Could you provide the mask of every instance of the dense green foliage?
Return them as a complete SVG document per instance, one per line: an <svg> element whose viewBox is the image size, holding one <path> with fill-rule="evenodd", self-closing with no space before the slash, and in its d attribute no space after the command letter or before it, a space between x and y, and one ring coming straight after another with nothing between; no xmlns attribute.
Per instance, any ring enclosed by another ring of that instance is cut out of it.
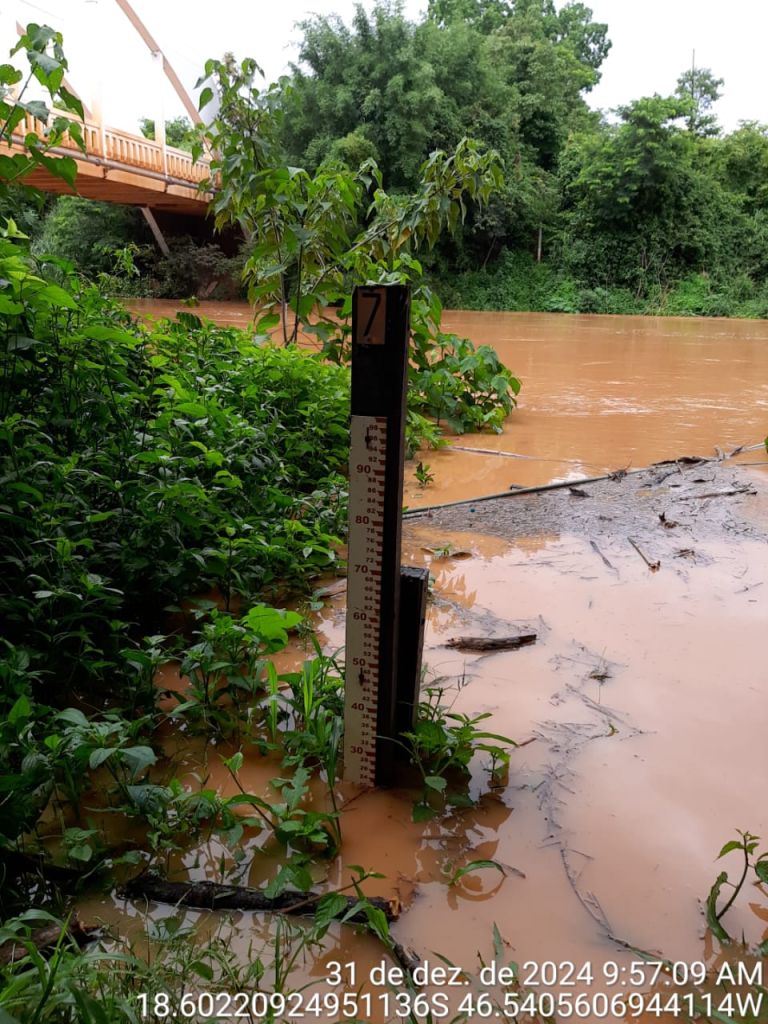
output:
<svg viewBox="0 0 768 1024"><path fill-rule="evenodd" d="M243 139L245 160L234 180L234 193L225 185L217 207L220 224L235 225L245 236L243 257L227 259L217 247L186 239L172 240L170 258L154 253L142 224L114 213L105 218L105 240L137 245L140 276L129 287L135 294L232 296L244 262L253 300L284 302L287 311L300 291L331 302L361 265L339 267L338 251L351 249L405 197L423 195L424 167L433 152L453 153L467 137L478 141L481 152L496 152L504 180L455 218L437 210L444 233L430 251L415 239L404 244L449 305L469 308L765 316L768 263L766 168L768 161L768 127L751 122L724 136L717 125L715 104L726 86L710 69L693 66L681 72L673 96L643 96L606 117L589 110L587 100L610 48L608 31L582 2L568 2L557 9L551 0L431 0L421 20L409 21L397 0L380 0L370 11L359 7L349 25L334 15L305 20L298 62L281 84L259 92L255 62L239 67L227 60L211 63L204 93L207 102L216 90L226 102L206 139L213 145L225 124ZM94 220L85 206L55 204L40 228L38 212L20 202L13 215L33 232L35 251L53 248L88 273L106 269L101 240L90 254L86 251ZM280 171L283 177L261 175L255 188L263 197L258 218L241 217L232 204L233 194L244 195L245 169ZM168 142L194 149L192 126L183 117L166 123ZM401 263L396 273L421 286L423 279ZM230 175L239 157L235 147L219 169ZM275 260L266 254L265 244L282 248ZM239 90L251 109L233 104ZM144 118L143 131L151 136L155 126ZM397 257L404 246L398 239L390 252ZM301 231L285 234L288 221ZM326 274L330 262L341 272ZM306 201L307 216L296 215Z"/></svg>
<svg viewBox="0 0 768 1024"><path fill-rule="evenodd" d="M68 259L84 275L94 278L99 273L109 273L114 267L114 252L138 239L146 242L148 232L143 229L141 214L137 208L120 206L115 204L90 201L77 196L60 196L52 203L38 230L34 232L33 254L42 259L50 255Z"/></svg>
<svg viewBox="0 0 768 1024"><path fill-rule="evenodd" d="M283 124L282 93L274 86L263 92L254 83L259 70L254 61L211 61L206 64L206 86L199 100L204 107L216 92L218 114L202 135L215 157L211 164L218 190L211 204L218 226L237 224L246 234L249 256L243 272L261 329L279 328L285 345L295 344L300 332L318 337L324 356L341 365L349 359L351 327L351 288L355 282L400 283L412 286L411 329L409 452L420 443L436 443L435 432L424 419L425 414L446 422L455 431L499 429L514 405L521 383L500 363L494 351L440 331L442 304L425 282L420 254L436 244L445 229L455 229L466 217L471 202L483 206L502 186L497 155L464 138L451 154L436 149L422 165L412 193L387 193L377 164L371 158L355 171L331 160L313 172L286 165L278 137Z"/></svg>
<svg viewBox="0 0 768 1024"><path fill-rule="evenodd" d="M421 22L408 22L397 2L379 2L369 14L359 7L349 27L334 17L315 17L304 23L300 59L280 101L284 114L280 136L292 160L315 168L330 160L345 160L353 167L371 156L377 160L385 186L395 192L413 188L418 167L435 146L454 146L465 133L497 149L505 170L506 185L458 226L453 241L443 241L425 265L448 305L484 309L538 309L575 312L640 312L713 315L765 315L768 260L764 180L768 127L749 123L727 136L720 133L713 109L724 85L709 69L692 67L681 74L673 97L642 97L605 119L589 111L585 99L610 48L606 30L582 3L565 3L558 12L551 0L432 0Z"/></svg>
<svg viewBox="0 0 768 1024"><path fill-rule="evenodd" d="M341 529L338 470L346 460L347 375L313 357L255 346L247 335L204 325L189 313L147 334L91 288L69 292L32 275L10 242L0 252L3 276L14 283L3 294L1 403L4 504L2 511L5 538L0 605L10 643L23 642L34 651L33 666L55 671L62 684L77 672L99 674L124 641L125 624L146 619L170 602L213 585L251 595L278 581L303 580L312 564L319 572L333 560L332 539Z"/></svg>
<svg viewBox="0 0 768 1024"><path fill-rule="evenodd" d="M159 250L138 208L83 199L78 196L58 196L44 206L16 193L7 198L6 212L32 239L32 253L43 262L49 257L64 258L81 274L92 281L98 275L104 275L103 285L111 294L126 296L146 296L177 299L195 296L218 299L237 299L242 295L241 276L245 255L226 256L219 244L197 240L187 235L170 235L167 239L169 251L166 255Z"/></svg>

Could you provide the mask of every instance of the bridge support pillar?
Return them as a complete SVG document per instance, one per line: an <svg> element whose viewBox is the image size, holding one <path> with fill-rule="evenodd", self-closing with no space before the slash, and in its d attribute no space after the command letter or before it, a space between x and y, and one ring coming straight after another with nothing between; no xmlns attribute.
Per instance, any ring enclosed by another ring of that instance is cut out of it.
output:
<svg viewBox="0 0 768 1024"><path fill-rule="evenodd" d="M165 257L171 253L168 245L157 222L151 209L146 206L142 206L141 211L152 233L159 248Z"/></svg>

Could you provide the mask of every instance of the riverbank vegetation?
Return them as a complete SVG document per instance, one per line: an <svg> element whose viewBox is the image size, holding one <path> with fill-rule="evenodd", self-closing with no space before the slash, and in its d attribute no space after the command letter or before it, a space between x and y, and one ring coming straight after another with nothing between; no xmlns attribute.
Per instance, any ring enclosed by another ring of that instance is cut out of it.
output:
<svg viewBox="0 0 768 1024"><path fill-rule="evenodd" d="M727 135L719 130L713 106L726 85L705 67L683 71L671 96L644 96L605 117L589 109L586 101L610 48L609 26L595 22L588 7L576 2L556 7L550 0L509 3L503 0L430 0L423 20L411 23L395 3L379 3L370 15L358 10L350 26L331 16L305 21L299 62L285 88L284 141L291 158L320 164L330 152L351 162L374 156L389 187L408 189L421 159L434 146L451 146L466 133L498 150L505 170L505 188L445 241L428 267L449 307L497 310L763 316L768 314L765 171L768 166L768 127L748 122Z"/></svg>
<svg viewBox="0 0 768 1024"><path fill-rule="evenodd" d="M472 209L424 262L424 270L449 307L492 310L768 317L768 192L768 126L748 121L726 134L716 123L716 100L728 87L711 70L696 67L683 71L669 96L642 96L616 111L599 114L586 104L610 49L610 26L596 22L587 6L571 2L557 9L551 0L431 0L422 19L410 21L395 0L382 0L369 12L359 9L349 25L334 16L311 18L302 24L299 58L290 75L263 94L281 125L270 143L282 166L303 167L312 175L345 165L353 172L374 159L389 199L416 192L422 164L436 148L451 153L466 136L499 153L505 183L482 209ZM238 252L237 231L222 251L219 241L184 238L171 243L172 255L161 260L142 224L128 214L121 227L122 244L140 245L142 274L125 284L135 293L182 297L182 293L230 297L237 292L239 272L252 255L247 231ZM93 257L60 224L86 216L72 199L57 199L35 231L60 242L60 252L86 268ZM189 127L178 119L168 124L168 137L191 147ZM228 273L215 277L210 263L218 258Z"/></svg>
<svg viewBox="0 0 768 1024"><path fill-rule="evenodd" d="M186 311L147 327L106 295L116 279L98 263L121 229L123 214L114 214L115 235L98 231L99 211L73 206L92 228L85 239L63 218L51 220L35 245L12 217L6 217L0 238L0 720L0 1017L14 1021L135 1021L142 992L152 1015L188 996L189 979L172 973L183 968L226 993L235 985L286 993L297 956L318 946L335 921L360 925L393 953L387 914L363 894L370 870L347 866L351 881L334 889L329 879L344 842L337 792L343 724L343 659L322 652L306 619L316 578L336 571L343 551L349 435L349 302L318 318L314 310L344 298L355 280L404 281L413 287L410 443L438 442L441 419L455 429L499 429L520 385L491 350L440 332L440 302L424 282L418 253L501 185L497 156L468 141L427 161L413 195L389 197L375 166L311 173L284 166L264 144L279 127L261 93L249 87L256 66L211 63L222 102L208 134L215 139L221 186L215 213L246 226L251 245L246 281L260 313L253 331L217 327ZM265 900L313 901L307 927L279 925L263 959L244 968L214 939L192 955L191 938L168 930L147 960L117 938L81 957L75 946L91 937L69 917L77 896L144 875L188 874L214 846L213 879L229 888L256 875ZM432 698L406 743L414 768L415 822L472 806L469 765L475 755L490 757L489 785L503 773L511 744ZM36 210L39 196L11 192L37 163L72 185L75 161L50 151L63 132L78 133L76 118L60 118L47 138L26 137L27 152L1 158L5 207ZM66 65L60 35L31 24L20 44L51 101L81 112L62 84ZM28 107L22 94L2 88L0 136L7 140ZM66 239L96 261L80 268L42 243ZM296 667L279 671L274 660L294 639ZM126 246L118 254L124 275L135 274L134 253ZM249 789L244 765L262 765L262 783ZM320 352L297 346L299 333L315 335ZM22 75L4 64L0 82L13 87ZM48 107L36 100L35 116L48 121ZM218 769L227 785L208 783Z"/></svg>

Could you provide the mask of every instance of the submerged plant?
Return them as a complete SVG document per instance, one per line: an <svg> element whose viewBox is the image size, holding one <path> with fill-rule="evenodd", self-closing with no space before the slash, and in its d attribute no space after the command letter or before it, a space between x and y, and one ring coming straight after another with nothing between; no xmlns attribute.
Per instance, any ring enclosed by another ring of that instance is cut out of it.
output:
<svg viewBox="0 0 768 1024"><path fill-rule="evenodd" d="M179 702L171 713L171 717L185 720L209 735L239 737L244 728L246 733L252 730L254 714L258 711L257 699L266 690L267 666L266 656L284 649L288 641L288 631L301 622L301 616L294 612L257 605L238 620L214 608L210 613L210 620L200 627L198 642L188 648L181 660L180 674L188 680L185 692L172 694Z"/></svg>
<svg viewBox="0 0 768 1024"><path fill-rule="evenodd" d="M492 716L488 711L474 716L452 711L451 706L443 703L444 687L427 688L427 700L420 703L417 721L413 730L402 734L412 762L418 769L422 777L424 786L422 797L414 806L414 820L427 820L437 814L432 801L436 795L444 799L446 804L457 807L471 806L473 802L465 790L470 762L476 753L483 752L491 757L489 769L492 780L496 779L509 763L509 748L517 745L513 739L478 728L479 724ZM450 784L452 780L464 784L461 788L451 791Z"/></svg>
<svg viewBox="0 0 768 1024"><path fill-rule="evenodd" d="M738 881L732 883L727 872L723 871L719 874L709 893L706 904L706 920L714 936L722 942L732 942L732 937L723 925L722 920L741 892L751 871L757 884L768 884L768 850L757 854L759 838L747 831L736 830L740 839L731 840L724 845L718 855L718 860L730 853L739 852L743 861ZM723 886L733 889L730 895L721 906ZM762 944L759 951L762 956L768 955L768 940Z"/></svg>

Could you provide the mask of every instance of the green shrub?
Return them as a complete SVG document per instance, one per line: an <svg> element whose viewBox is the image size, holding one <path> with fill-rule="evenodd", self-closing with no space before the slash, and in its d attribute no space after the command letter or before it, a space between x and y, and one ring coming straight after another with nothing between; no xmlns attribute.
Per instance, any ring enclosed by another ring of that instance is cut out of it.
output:
<svg viewBox="0 0 768 1024"><path fill-rule="evenodd" d="M103 202L96 202L79 197L63 195L57 198L46 215L41 228L34 238L32 252L38 258L49 256L68 260L84 275L94 277L99 273L111 271L113 266L113 252L131 242L152 241L137 208Z"/></svg>
<svg viewBox="0 0 768 1024"><path fill-rule="evenodd" d="M161 608L212 586L249 596L286 585L296 587L335 564L335 545L345 523L344 478L338 474L348 458L348 373L300 351L261 346L244 332L214 327L187 313L148 332L91 287L70 292L34 276L12 242L0 243L0 277L10 282L0 299L0 477L3 483L0 505L0 612L9 642L29 649L34 670L42 667L65 693L75 682L126 672L120 655L135 625L156 628Z"/></svg>

